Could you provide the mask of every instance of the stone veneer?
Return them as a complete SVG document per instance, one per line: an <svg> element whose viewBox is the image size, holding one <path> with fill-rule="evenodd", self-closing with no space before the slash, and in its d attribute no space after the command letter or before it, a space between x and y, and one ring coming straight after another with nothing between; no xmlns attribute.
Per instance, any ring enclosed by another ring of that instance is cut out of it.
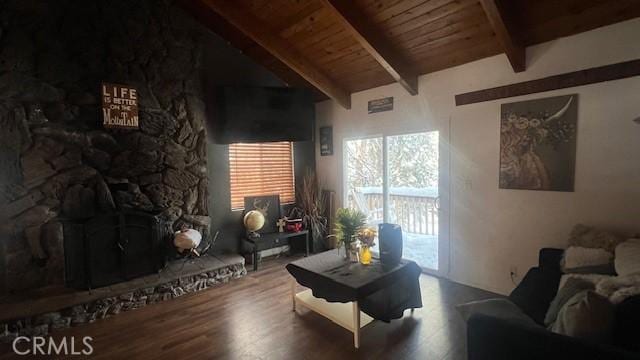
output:
<svg viewBox="0 0 640 360"><path fill-rule="evenodd" d="M74 326L78 326L116 315L120 313L144 307L148 305L172 299L191 293L207 289L212 286L242 277L246 274L244 261L236 261L201 272L181 277L154 285L143 287L137 290L98 299L33 316L24 317L6 322L0 322L0 342L11 342L18 336L45 336L54 331ZM152 282L155 275L148 276ZM174 268L180 267L182 264L175 264ZM170 267L167 271L171 271Z"/></svg>
<svg viewBox="0 0 640 360"><path fill-rule="evenodd" d="M207 206L207 188L205 110L201 80L201 64L204 29L168 0L106 0L86 1L0 0L0 170L0 295L64 283L63 233L60 218L85 219L99 213L127 208L158 213L175 228L187 223L208 235L210 222ZM138 89L140 129L136 131L104 129L101 122L100 87L102 81L132 85ZM164 297L167 292L154 292L145 296Z"/></svg>

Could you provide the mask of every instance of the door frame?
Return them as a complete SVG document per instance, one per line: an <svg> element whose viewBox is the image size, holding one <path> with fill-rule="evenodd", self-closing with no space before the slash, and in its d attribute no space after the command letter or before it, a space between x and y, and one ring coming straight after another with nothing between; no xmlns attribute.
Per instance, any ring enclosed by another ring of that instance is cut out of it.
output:
<svg viewBox="0 0 640 360"><path fill-rule="evenodd" d="M421 266L422 272L428 274L445 277L449 276L450 266L450 241L449 237L450 233L450 157L449 140L450 128L446 129L417 129L397 132L395 131L358 136L344 137L342 143L342 180L341 184L342 188L342 205L346 206L348 198L348 174L346 156L347 156L346 143L353 140L362 140L378 138L382 138L383 179L383 218L385 222L389 219L388 192L388 181L387 140L389 136L399 136L438 131L438 160L439 164L438 183L438 193L440 201L440 206L438 210L438 270ZM450 120L446 125L450 125Z"/></svg>

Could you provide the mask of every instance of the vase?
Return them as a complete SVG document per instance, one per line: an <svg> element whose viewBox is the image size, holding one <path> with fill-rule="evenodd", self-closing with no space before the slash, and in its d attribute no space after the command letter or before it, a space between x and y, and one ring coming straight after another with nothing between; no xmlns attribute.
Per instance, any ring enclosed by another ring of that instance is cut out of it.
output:
<svg viewBox="0 0 640 360"><path fill-rule="evenodd" d="M363 245L360 249L359 258L360 256L360 262L364 265L368 265L371 263L372 255L369 246Z"/></svg>

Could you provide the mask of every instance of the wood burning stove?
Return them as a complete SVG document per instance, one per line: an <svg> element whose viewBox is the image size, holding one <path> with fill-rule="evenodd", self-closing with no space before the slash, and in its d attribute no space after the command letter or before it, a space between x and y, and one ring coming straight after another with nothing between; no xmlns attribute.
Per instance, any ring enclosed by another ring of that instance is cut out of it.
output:
<svg viewBox="0 0 640 360"><path fill-rule="evenodd" d="M163 240L165 227L159 218L148 213L128 211L96 216L83 223L68 221L64 221L65 273L65 282L67 286L79 289L89 289L113 284L157 272L164 267L166 259L166 244Z"/></svg>

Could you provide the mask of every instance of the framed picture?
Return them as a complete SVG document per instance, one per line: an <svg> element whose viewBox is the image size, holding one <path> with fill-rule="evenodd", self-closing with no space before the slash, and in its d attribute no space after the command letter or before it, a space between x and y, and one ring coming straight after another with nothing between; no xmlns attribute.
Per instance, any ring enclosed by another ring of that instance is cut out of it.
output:
<svg viewBox="0 0 640 360"><path fill-rule="evenodd" d="M320 127L319 131L320 139L320 156L329 156L333 155L333 146L332 129L331 125L326 127Z"/></svg>
<svg viewBox="0 0 640 360"><path fill-rule="evenodd" d="M265 219L264 226L257 233L274 233L278 231L276 223L281 218L280 209L280 200L279 195L268 195L266 196L249 196L244 198L244 205L245 213L252 210L257 210L261 212Z"/></svg>
<svg viewBox="0 0 640 360"><path fill-rule="evenodd" d="M570 192L574 190L574 184L576 153L577 113L578 94L569 95L505 104L501 108L499 189L511 189L561 191Z"/></svg>

